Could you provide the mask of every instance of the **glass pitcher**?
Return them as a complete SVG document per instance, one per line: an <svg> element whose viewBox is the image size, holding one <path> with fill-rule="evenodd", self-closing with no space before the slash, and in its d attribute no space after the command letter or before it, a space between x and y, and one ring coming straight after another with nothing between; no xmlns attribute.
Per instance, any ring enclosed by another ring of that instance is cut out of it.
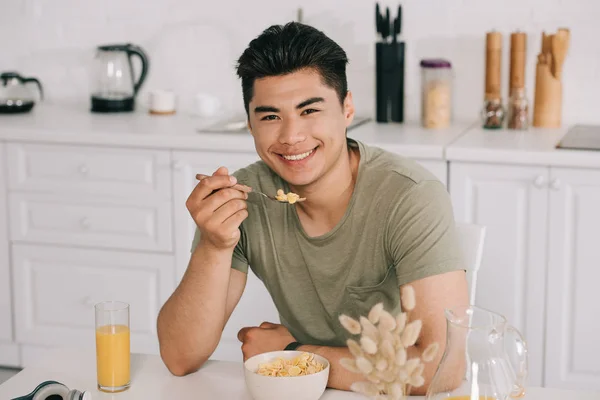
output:
<svg viewBox="0 0 600 400"><path fill-rule="evenodd" d="M505 400L523 397L528 370L527 346L522 334L515 328L507 323L506 318L494 312L474 306L464 306L446 310L447 327L447 339L445 352L427 391L426 400Z"/></svg>

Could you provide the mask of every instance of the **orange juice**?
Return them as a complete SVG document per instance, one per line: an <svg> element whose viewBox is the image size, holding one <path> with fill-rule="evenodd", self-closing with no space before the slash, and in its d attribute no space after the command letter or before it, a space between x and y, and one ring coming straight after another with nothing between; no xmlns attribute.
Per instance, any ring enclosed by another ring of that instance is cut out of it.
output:
<svg viewBox="0 0 600 400"><path fill-rule="evenodd" d="M104 325L96 328L97 379L100 386L110 388L118 388L126 386L130 383L130 329L125 325Z"/></svg>

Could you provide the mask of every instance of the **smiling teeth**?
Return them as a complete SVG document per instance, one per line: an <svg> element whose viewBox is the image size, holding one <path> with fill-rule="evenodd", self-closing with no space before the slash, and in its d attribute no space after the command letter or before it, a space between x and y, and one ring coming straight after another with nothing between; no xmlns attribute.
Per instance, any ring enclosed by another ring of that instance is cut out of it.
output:
<svg viewBox="0 0 600 400"><path fill-rule="evenodd" d="M294 161L301 160L309 156L314 150L311 150L311 151L296 155L283 155L283 158L287 159L285 160L290 160Z"/></svg>

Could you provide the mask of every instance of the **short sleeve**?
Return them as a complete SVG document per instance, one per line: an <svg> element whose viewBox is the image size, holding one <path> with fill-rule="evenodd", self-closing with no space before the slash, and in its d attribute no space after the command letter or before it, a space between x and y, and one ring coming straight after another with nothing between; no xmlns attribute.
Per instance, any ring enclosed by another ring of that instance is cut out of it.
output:
<svg viewBox="0 0 600 400"><path fill-rule="evenodd" d="M387 249L395 267L399 286L430 276L456 270L465 270L457 236L450 196L442 183L434 180L426 180L415 184L407 193L398 197L396 202L392 204L386 231L386 239Z"/></svg>
<svg viewBox="0 0 600 400"><path fill-rule="evenodd" d="M232 258L232 268L237 270L241 272L247 273L249 265L245 250L246 244L246 237L244 229L240 228L241 232L241 236L239 241L234 250ZM197 246L200 240L200 231L197 226L196 228L191 248L191 252L193 252Z"/></svg>

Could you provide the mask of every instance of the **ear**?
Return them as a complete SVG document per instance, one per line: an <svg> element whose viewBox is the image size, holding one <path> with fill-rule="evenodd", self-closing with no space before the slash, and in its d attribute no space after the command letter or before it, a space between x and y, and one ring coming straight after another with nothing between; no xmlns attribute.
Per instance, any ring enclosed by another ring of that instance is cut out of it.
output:
<svg viewBox="0 0 600 400"><path fill-rule="evenodd" d="M250 122L250 118L248 115L247 120L247 128L251 134L253 134L252 131L252 127Z"/></svg>
<svg viewBox="0 0 600 400"><path fill-rule="evenodd" d="M346 127L349 127L353 120L355 114L355 110L353 102L353 99L351 91L348 91L344 100L343 107L343 111L346 124Z"/></svg>

